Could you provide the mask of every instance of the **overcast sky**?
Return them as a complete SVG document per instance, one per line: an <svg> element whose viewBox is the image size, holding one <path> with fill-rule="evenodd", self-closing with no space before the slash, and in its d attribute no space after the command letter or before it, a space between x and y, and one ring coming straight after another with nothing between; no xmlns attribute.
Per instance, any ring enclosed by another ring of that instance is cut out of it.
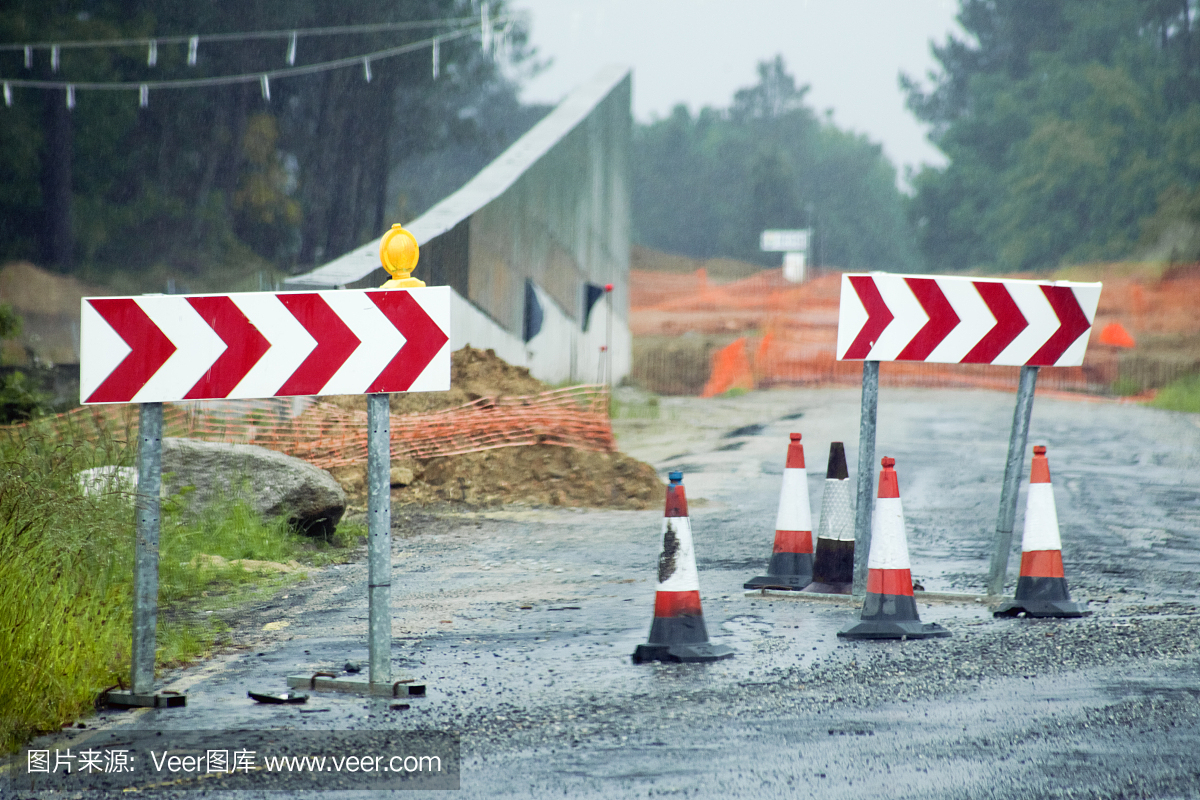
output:
<svg viewBox="0 0 1200 800"><path fill-rule="evenodd" d="M532 41L542 60L553 60L548 70L527 82L522 99L528 102L555 102L609 62L633 66L634 118L643 122L667 116L673 106L683 101L694 111L706 105L727 108L736 89L757 83L756 63L780 54L799 85L810 84L808 103L820 112L831 108L836 125L859 132L880 143L903 179L905 165L944 163L944 158L925 138L925 130L906 109L898 81L900 71L922 78L937 65L930 52L930 39L942 42L951 31L963 35L955 20L956 0L624 0L510 0L510 7L530 12Z"/></svg>

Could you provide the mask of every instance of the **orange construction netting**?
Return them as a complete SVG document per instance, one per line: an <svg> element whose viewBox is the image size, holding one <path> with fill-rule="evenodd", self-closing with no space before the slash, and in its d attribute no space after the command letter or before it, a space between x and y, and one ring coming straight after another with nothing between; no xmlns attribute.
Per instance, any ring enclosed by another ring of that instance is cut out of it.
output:
<svg viewBox="0 0 1200 800"><path fill-rule="evenodd" d="M433 412L390 416L392 457L425 459L513 446L547 444L604 452L616 450L608 414L609 394L606 386L589 385L564 388L530 396L483 398L459 407ZM267 400L193 404L164 404L164 435L230 443L254 444L296 456L324 469L365 462L367 451L367 413L318 402L293 419L285 401ZM104 432L128 441L137 433L137 409L134 405L88 406L58 416L10 427L10 431L32 427L52 433L72 431L86 436Z"/></svg>
<svg viewBox="0 0 1200 800"><path fill-rule="evenodd" d="M701 333L719 345L705 363L694 366L707 372L679 382L683 386L703 386L702 396L712 396L737 388L760 388L778 385L860 384L862 362L835 360L841 273L818 274L803 284L786 282L779 268L721 285L711 282L702 269L690 274L632 271L631 276L631 327L635 337L678 337L687 332ZM880 382L894 386L1013 388L1020 368L914 362L881 363ZM1102 339L1092 342L1082 367L1041 369L1038 381L1040 389L1066 391L1104 391L1119 377L1117 349ZM1101 325L1119 314L1119 298L1129 293L1130 287L1106 285L1092 335L1098 339ZM1148 292L1138 285L1132 295L1145 306ZM664 393L674 393L671 386L650 387Z"/></svg>

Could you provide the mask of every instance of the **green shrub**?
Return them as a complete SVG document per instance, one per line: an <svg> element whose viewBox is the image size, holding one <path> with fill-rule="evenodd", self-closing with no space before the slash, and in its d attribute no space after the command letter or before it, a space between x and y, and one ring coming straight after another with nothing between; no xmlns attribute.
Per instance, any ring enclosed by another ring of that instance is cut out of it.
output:
<svg viewBox="0 0 1200 800"><path fill-rule="evenodd" d="M1156 407L1171 410L1193 412L1200 412L1200 374L1193 374L1176 380L1159 390L1151 404Z"/></svg>

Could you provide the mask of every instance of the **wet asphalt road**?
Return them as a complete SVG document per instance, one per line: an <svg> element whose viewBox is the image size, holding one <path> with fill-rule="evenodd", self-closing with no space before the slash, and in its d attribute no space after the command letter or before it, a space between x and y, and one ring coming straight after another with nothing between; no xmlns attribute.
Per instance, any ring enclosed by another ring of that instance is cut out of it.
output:
<svg viewBox="0 0 1200 800"><path fill-rule="evenodd" d="M395 666L428 684L428 694L395 711L391 701L318 693L304 706L259 706L246 699L246 689L284 690L284 676L366 660L366 567L362 562L324 570L236 620L248 649L163 677L163 685L189 691L188 708L106 714L70 740L83 742L96 726L170 729L450 729L462 734L462 789L446 797L914 797L929 798L1200 798L1200 418L1132 406L1038 397L1029 442L1048 445L1072 597L1089 602L1094 616L1080 620L994 620L978 601L918 600L922 618L949 627L952 638L917 642L840 643L835 634L857 616L851 602L744 596L741 583L762 571L769 556L788 431L803 432L815 520L829 441L845 440L852 473L857 468L857 390L773 390L725 400L664 399L662 420L619 422L621 448L661 469L682 469L691 507L705 614L711 638L738 651L734 659L708 665L632 665L629 656L650 628L661 513L512 508L433 514L394 511L393 652ZM1001 392L882 389L876 455L896 457L914 575L930 592L981 592L988 565L1014 397ZM1024 493L1009 578L1015 584ZM153 796L199 796L180 787Z"/></svg>

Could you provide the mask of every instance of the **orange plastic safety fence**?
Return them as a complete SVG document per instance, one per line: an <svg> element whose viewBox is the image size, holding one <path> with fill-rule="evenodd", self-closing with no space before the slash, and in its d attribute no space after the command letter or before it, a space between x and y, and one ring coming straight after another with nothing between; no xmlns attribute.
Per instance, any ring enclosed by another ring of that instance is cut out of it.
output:
<svg viewBox="0 0 1200 800"><path fill-rule="evenodd" d="M713 354L711 375L701 394L702 397L711 397L733 389L750 390L754 388L755 382L746 353L746 338L740 338Z"/></svg>
<svg viewBox="0 0 1200 800"><path fill-rule="evenodd" d="M436 412L391 416L391 450L393 457L434 458L512 446L546 444L605 452L616 450L608 414L609 396L606 386L576 386L529 396L480 399L459 407ZM367 451L367 412L351 411L329 403L317 403L293 419L285 405L277 401L242 401L225 404L166 404L164 408L164 435L262 446L292 455L324 468L365 462ZM23 429L35 424L53 433L76 429L81 432L118 431L127 439L137 432L136 408L132 406L92 406L12 428Z"/></svg>
<svg viewBox="0 0 1200 800"><path fill-rule="evenodd" d="M709 363L658 364L670 354L646 353L644 369L659 384L650 388L666 393L691 393L703 385L702 396L712 396L732 389L792 385L858 385L862 375L861 362L837 362L836 343L840 296L841 273L818 274L803 284L788 283L778 268L722 285L711 283L704 274L668 274L631 271L631 328L635 336L677 336L689 331L718 337L740 332L742 337L714 352ZM885 385L901 386L994 388L1009 391L1015 386L1019 368L911 362L890 362L881 365L880 381ZM1105 392L1120 375L1117 353L1110 347L1091 347L1083 367L1040 370L1038 387L1046 390ZM1104 298L1111 296L1107 283Z"/></svg>

